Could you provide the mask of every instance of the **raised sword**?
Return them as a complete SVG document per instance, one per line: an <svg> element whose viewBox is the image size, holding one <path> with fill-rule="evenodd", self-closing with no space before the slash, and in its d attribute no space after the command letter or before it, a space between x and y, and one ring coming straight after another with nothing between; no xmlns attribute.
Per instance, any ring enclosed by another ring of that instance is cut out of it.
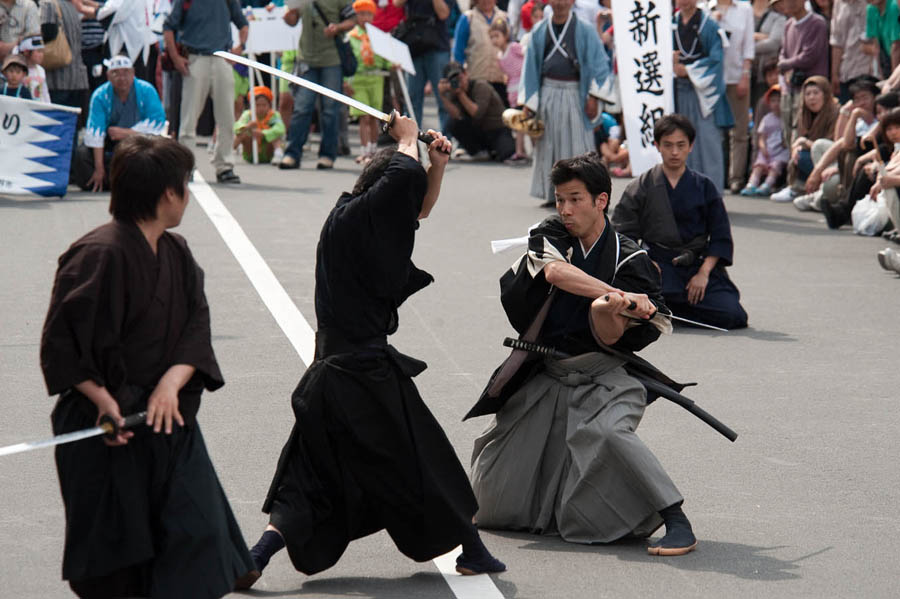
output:
<svg viewBox="0 0 900 599"><path fill-rule="evenodd" d="M389 130L398 113L394 110L390 115L384 112L343 94L316 83L263 63L253 60L225 51L218 51L213 54L226 60L247 66L269 74L278 77L332 99L348 106L353 107L383 122L385 130ZM433 137L419 130L418 139L428 146L434 141Z"/></svg>
<svg viewBox="0 0 900 599"><path fill-rule="evenodd" d="M19 443L0 448L0 457L68 443L103 435L114 437L122 430L132 428L145 422L148 414L144 411L124 417L124 424L120 426L107 414L102 417L98 426L68 433L61 434L45 440Z"/></svg>

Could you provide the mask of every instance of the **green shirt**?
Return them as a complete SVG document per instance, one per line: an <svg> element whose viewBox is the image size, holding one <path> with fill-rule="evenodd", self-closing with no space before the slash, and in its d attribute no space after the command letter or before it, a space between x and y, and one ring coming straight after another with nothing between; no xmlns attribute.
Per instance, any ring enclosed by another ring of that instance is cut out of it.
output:
<svg viewBox="0 0 900 599"><path fill-rule="evenodd" d="M314 68L336 66L340 65L340 59L335 44L335 38L329 38L324 35L324 30L327 25L313 6L312 0L291 0L285 3L287 7L299 9L303 27L300 39L297 58L298 62L303 62ZM316 0L322 11L331 23L336 24L341 23L340 13L342 9L351 5L352 0Z"/></svg>
<svg viewBox="0 0 900 599"><path fill-rule="evenodd" d="M882 16L877 7L871 4L867 5L866 39L878 39L882 49L886 53L890 56L892 44L900 38L900 10L898 7L897 0L887 0L885 7L885 11Z"/></svg>

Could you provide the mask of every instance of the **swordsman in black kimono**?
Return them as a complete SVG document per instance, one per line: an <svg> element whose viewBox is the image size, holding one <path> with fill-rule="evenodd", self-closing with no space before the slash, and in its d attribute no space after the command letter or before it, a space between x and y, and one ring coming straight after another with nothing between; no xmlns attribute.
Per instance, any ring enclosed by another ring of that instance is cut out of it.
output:
<svg viewBox="0 0 900 599"><path fill-rule="evenodd" d="M591 154L556 162L551 173L558 213L530 231L527 253L501 278L501 299L511 323L527 339L567 354L567 358L524 359L503 382L506 368L517 358L515 352L499 370L468 417L495 412L494 420L475 443L472 461L472 484L480 506L476 518L479 528L498 528L560 535L564 540L581 543L607 543L629 535L648 536L665 522L666 534L648 547L652 555L680 555L695 549L697 540L681 507L683 498L657 459L635 433L647 403L647 391L626 369L635 365L663 381L667 378L633 354L671 329L656 270L645 251L612 228L605 214L612 186L606 168Z"/></svg>
<svg viewBox="0 0 900 599"><path fill-rule="evenodd" d="M95 438L56 447L56 462L67 520L62 574L79 597L217 598L232 592L235 581L253 568L252 560L213 468L196 418L203 389L214 390L225 384L211 345L209 310L204 293L203 274L182 237L166 230L179 225L189 198L187 183L195 162L190 149L163 137L132 136L120 143L111 161L111 220L78 240L61 256L41 341L41 365L49 392L60 395L51 419L56 435L89 427L106 415L122 426L125 415L147 411L147 424L105 440Z"/></svg>
<svg viewBox="0 0 900 599"><path fill-rule="evenodd" d="M389 131L400 145L376 153L361 175L353 191L342 195L323 226L317 251L315 302L317 319L316 356L293 393L292 406L297 421L281 455L263 510L270 515L270 524L251 551L257 571L239 583L239 589L251 586L276 552L285 546L295 569L310 575L333 566L351 541L385 529L401 552L415 561L427 561L463 545L456 569L465 575L506 570L484 547L471 520L478 507L467 477L447 437L419 395L411 378L425 370L425 363L400 353L386 341L398 328L398 308L406 299L432 282L432 277L410 261L419 220L428 216L438 197L451 143L435 131L428 152L431 164L427 174L419 161L416 124L410 119L398 116Z"/></svg>
<svg viewBox="0 0 900 599"><path fill-rule="evenodd" d="M662 295L674 315L727 329L737 329L747 327L747 315L740 303L740 293L724 269L732 264L734 247L728 215L721 195L708 177L687 167L686 162L694 144L695 130L690 121L681 114L665 115L654 127L655 143L663 158L663 163L651 169L629 184L614 210L612 220L616 230L641 244L660 269L662 280Z"/></svg>

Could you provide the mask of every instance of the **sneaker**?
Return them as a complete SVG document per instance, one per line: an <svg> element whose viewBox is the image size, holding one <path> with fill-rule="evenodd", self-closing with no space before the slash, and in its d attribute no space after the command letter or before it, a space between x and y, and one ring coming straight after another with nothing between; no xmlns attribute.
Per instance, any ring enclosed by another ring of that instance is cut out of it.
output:
<svg viewBox="0 0 900 599"><path fill-rule="evenodd" d="M761 184L756 190L756 196L767 196L771 195L772 191L772 187L766 183Z"/></svg>
<svg viewBox="0 0 900 599"><path fill-rule="evenodd" d="M783 203L792 201L796 195L792 188L788 186L777 192L770 195L769 198L771 201Z"/></svg>
<svg viewBox="0 0 900 599"><path fill-rule="evenodd" d="M822 212L822 206L824 202L824 192L820 189L812 194L814 196L810 204L811 210L818 212Z"/></svg>
<svg viewBox="0 0 900 599"><path fill-rule="evenodd" d="M793 200L793 203L796 209L802 212L809 211L813 210L812 204L815 199L815 194L806 194L795 197ZM772 198L773 200L775 196L773 194Z"/></svg>
<svg viewBox="0 0 900 599"><path fill-rule="evenodd" d="M317 162L316 168L319 170L328 170L333 168L334 164L334 160L326 156L320 156Z"/></svg>
<svg viewBox="0 0 900 599"><path fill-rule="evenodd" d="M284 152L282 148L275 148L271 162L272 166L279 166L284 157Z"/></svg>
<svg viewBox="0 0 900 599"><path fill-rule="evenodd" d="M453 151L451 158L456 159L461 159L464 157L468 156L467 152L462 148L457 148L457 149Z"/></svg>
<svg viewBox="0 0 900 599"><path fill-rule="evenodd" d="M531 163L530 158L526 155L521 155L515 152L513 155L503 161L505 165L516 166L525 166Z"/></svg>
<svg viewBox="0 0 900 599"><path fill-rule="evenodd" d="M284 170L291 170L300 168L300 164L299 160L289 155L285 155L281 160L278 166L279 169Z"/></svg>
<svg viewBox="0 0 900 599"><path fill-rule="evenodd" d="M490 153L486 150L482 150L473 155L469 155L467 152L457 158L460 162L480 162L489 161L491 158Z"/></svg>
<svg viewBox="0 0 900 599"><path fill-rule="evenodd" d="M241 182L240 178L236 175L232 169L228 169L216 174L216 179L218 183L231 184L240 184Z"/></svg>
<svg viewBox="0 0 900 599"><path fill-rule="evenodd" d="M730 184L730 190L731 194L736 195L742 192L742 190L741 185L739 181L735 181Z"/></svg>
<svg viewBox="0 0 900 599"><path fill-rule="evenodd" d="M893 270L890 265L888 261L888 256L892 253L896 253L892 248L886 248L877 254L877 258L880 265L883 269L888 271Z"/></svg>
<svg viewBox="0 0 900 599"><path fill-rule="evenodd" d="M759 188L748 183L746 187L740 191L740 196L750 197L755 196L759 194Z"/></svg>

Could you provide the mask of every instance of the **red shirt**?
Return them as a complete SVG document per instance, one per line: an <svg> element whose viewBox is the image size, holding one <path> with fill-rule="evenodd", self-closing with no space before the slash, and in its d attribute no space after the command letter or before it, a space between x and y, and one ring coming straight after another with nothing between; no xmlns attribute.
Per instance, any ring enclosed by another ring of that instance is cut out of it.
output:
<svg viewBox="0 0 900 599"><path fill-rule="evenodd" d="M403 8L394 6L391 0L387 0L386 5L382 6L380 1L378 9L372 23L376 27L388 33L401 22L405 19L405 13Z"/></svg>

